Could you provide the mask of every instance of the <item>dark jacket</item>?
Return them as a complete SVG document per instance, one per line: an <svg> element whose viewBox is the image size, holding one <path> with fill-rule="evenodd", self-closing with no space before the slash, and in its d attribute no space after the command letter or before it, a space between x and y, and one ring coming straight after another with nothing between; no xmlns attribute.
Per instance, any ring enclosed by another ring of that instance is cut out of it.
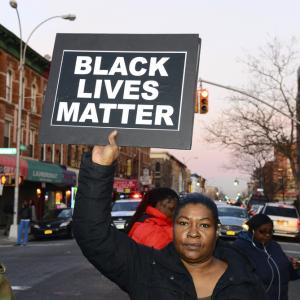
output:
<svg viewBox="0 0 300 300"><path fill-rule="evenodd" d="M21 207L19 214L19 218L22 219L27 219L31 220L32 216L32 214L31 207L27 206L22 206L24 207Z"/></svg>
<svg viewBox="0 0 300 300"><path fill-rule="evenodd" d="M173 243L161 250L157 250L138 244L123 233L111 226L111 205L113 186L114 166L100 166L92 163L90 154L84 154L79 175L79 185L77 193L73 220L75 237L83 253L94 266L104 275L110 279L130 295L131 299L140 300L154 299L159 300L197 300L196 291L192 279L175 250ZM218 282L213 294L212 300L248 300L252 299L261 300L266 299L263 289L254 273L251 265L233 248L219 245L215 255L227 261L229 266Z"/></svg>
<svg viewBox="0 0 300 300"><path fill-rule="evenodd" d="M241 232L234 244L234 246L239 248L248 256L256 270L257 275L262 279L265 287L268 291L269 298L273 300L288 300L288 284L289 280L293 279L294 273L292 265L278 243L275 241L271 240L264 248L262 244L258 242L252 243L252 234L248 232ZM280 299L278 297L280 289Z"/></svg>

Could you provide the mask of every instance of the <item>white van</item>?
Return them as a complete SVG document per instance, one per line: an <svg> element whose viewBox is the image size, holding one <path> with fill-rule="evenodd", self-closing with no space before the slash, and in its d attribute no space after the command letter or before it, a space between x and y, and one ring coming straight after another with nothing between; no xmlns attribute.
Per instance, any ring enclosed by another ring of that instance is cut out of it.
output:
<svg viewBox="0 0 300 300"><path fill-rule="evenodd" d="M269 216L273 220L274 226L274 236L282 236L298 238L300 237L300 221L298 212L295 206L282 203L266 203L261 211L263 213Z"/></svg>

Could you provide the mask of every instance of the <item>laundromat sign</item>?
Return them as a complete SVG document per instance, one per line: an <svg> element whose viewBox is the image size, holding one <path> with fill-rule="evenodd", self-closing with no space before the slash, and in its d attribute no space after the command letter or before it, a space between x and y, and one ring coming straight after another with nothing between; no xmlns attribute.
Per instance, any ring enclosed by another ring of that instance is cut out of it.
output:
<svg viewBox="0 0 300 300"><path fill-rule="evenodd" d="M57 34L53 58L43 112L40 139L40 143L98 144L107 142L107 133L114 129L119 131L118 141L119 145L175 148L190 148L192 139L194 95L197 79L200 45L200 38L196 35L135 35Z"/></svg>

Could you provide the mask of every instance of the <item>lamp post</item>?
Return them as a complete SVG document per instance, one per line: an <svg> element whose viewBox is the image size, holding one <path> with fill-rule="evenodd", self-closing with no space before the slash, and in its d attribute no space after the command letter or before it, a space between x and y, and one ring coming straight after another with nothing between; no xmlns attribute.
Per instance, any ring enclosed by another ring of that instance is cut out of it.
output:
<svg viewBox="0 0 300 300"><path fill-rule="evenodd" d="M48 18L41 22L31 31L25 44L24 45L24 50L23 48L22 29L21 24L17 1L13 0L10 0L9 3L12 8L16 10L18 20L20 39L20 44L19 67L19 92L18 111L17 115L16 148L16 158L15 177L14 200L14 210L13 223L10 228L9 237L14 239L17 238L18 211L19 191L20 162L21 129L22 105L24 98L23 92L24 88L23 78L24 76L24 69L26 57L26 52L29 40L35 31L43 24L48 21L56 18L60 18L72 21L76 19L76 16L72 14L63 15L59 16L53 16Z"/></svg>
<svg viewBox="0 0 300 300"><path fill-rule="evenodd" d="M296 147L297 171L296 186L297 196L297 200L295 203L298 210L299 212L300 210L300 125L298 122L296 125ZM299 121L300 119L300 68L299 66L297 73L297 86L296 105L296 117Z"/></svg>

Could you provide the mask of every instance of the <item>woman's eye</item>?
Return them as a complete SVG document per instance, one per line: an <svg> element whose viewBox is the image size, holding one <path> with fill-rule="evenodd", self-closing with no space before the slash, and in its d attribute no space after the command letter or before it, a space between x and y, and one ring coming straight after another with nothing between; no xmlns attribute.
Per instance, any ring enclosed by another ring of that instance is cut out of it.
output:
<svg viewBox="0 0 300 300"><path fill-rule="evenodd" d="M184 226L188 224L188 222L184 221L179 221L178 224L182 226Z"/></svg>
<svg viewBox="0 0 300 300"><path fill-rule="evenodd" d="M199 227L204 228L209 228L210 226L210 224L200 224Z"/></svg>

